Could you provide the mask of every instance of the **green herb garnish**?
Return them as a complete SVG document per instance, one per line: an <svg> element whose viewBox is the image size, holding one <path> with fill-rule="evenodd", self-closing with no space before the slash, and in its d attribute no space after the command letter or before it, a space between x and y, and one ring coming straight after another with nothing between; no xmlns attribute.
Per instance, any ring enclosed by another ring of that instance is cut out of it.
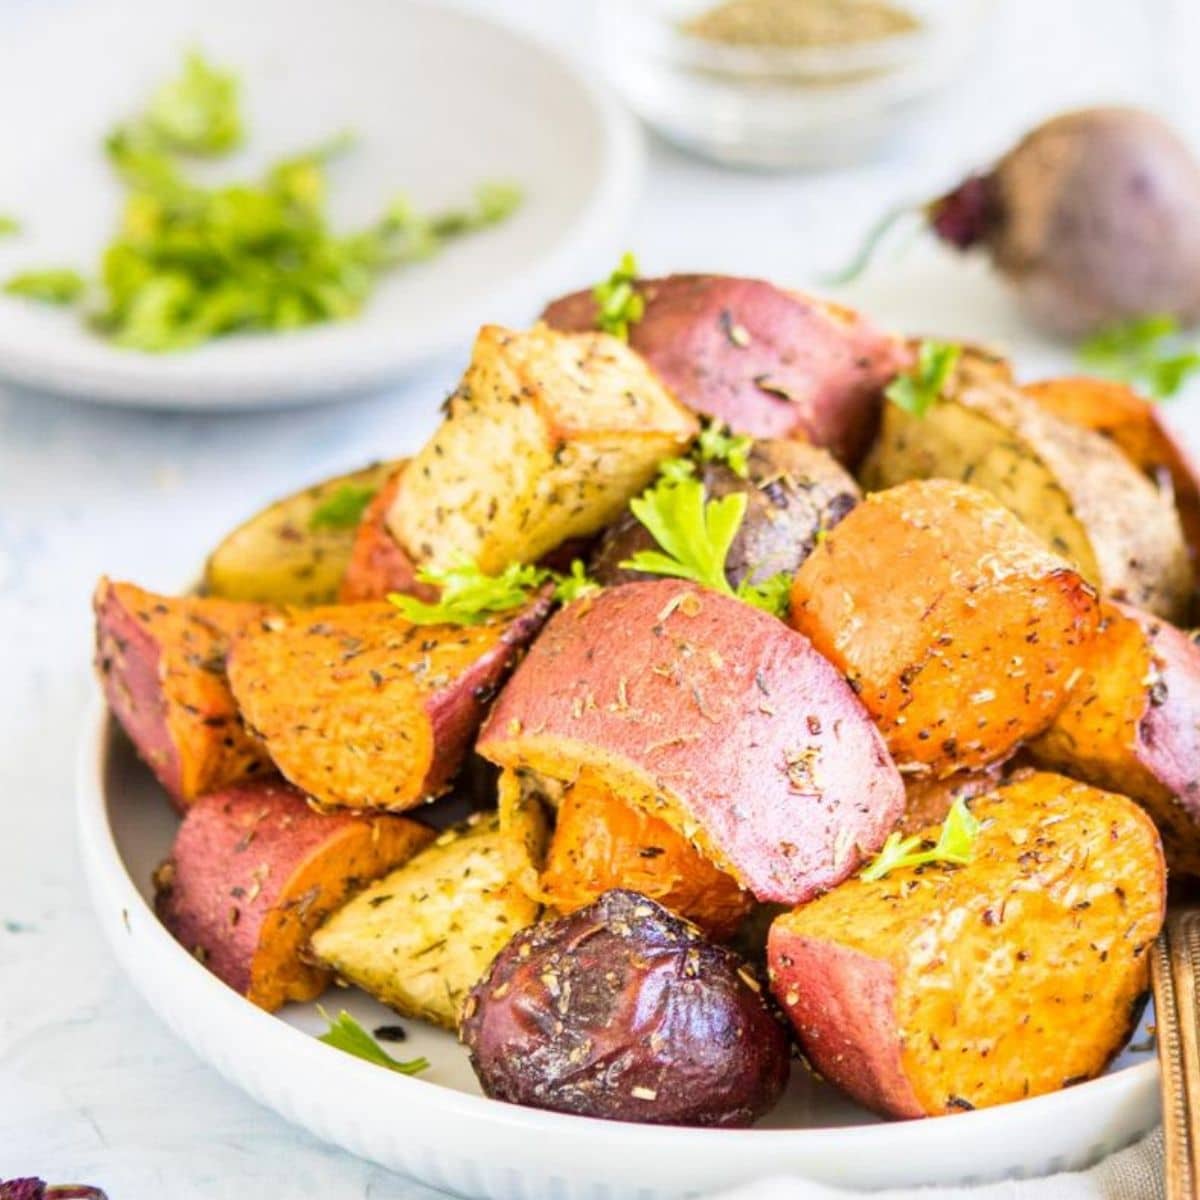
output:
<svg viewBox="0 0 1200 1200"><path fill-rule="evenodd" d="M344 483L313 511L308 522L310 530L328 529L335 530L349 529L358 525L366 508L377 493L377 488Z"/></svg>
<svg viewBox="0 0 1200 1200"><path fill-rule="evenodd" d="M87 284L79 273L71 269L52 268L22 272L8 279L4 285L4 291L9 294L49 304L64 305L71 304L81 296Z"/></svg>
<svg viewBox="0 0 1200 1200"><path fill-rule="evenodd" d="M163 84L155 91L139 124L138 135L166 150L195 155L217 155L226 153L239 145L242 139L242 125L239 107L239 82L234 74L211 66L199 52L192 52L186 57L182 73L178 78Z"/></svg>
<svg viewBox="0 0 1200 1200"><path fill-rule="evenodd" d="M600 590L600 585L587 575L585 564L580 560L576 559L571 562L569 573L556 575L555 599L564 605Z"/></svg>
<svg viewBox="0 0 1200 1200"><path fill-rule="evenodd" d="M17 218L10 215L0 214L0 237L12 236L20 232L22 227L20 222Z"/></svg>
<svg viewBox="0 0 1200 1200"><path fill-rule="evenodd" d="M944 822L937 842L932 846L918 834L904 839L897 831L890 834L879 854L859 875L865 881L879 880L896 869L911 868L932 863L955 865L968 865L973 859L975 842L982 824L971 814L963 798L954 801Z"/></svg>
<svg viewBox="0 0 1200 1200"><path fill-rule="evenodd" d="M714 420L703 426L697 439L695 451L702 463L722 463L742 479L748 478L748 459L755 440L749 435L734 435L722 421Z"/></svg>
<svg viewBox="0 0 1200 1200"><path fill-rule="evenodd" d="M426 1058L422 1057L406 1061L397 1060L387 1053L365 1029L346 1011L342 1010L336 1019L331 1018L323 1007L318 1004L317 1009L323 1019L330 1023L327 1032L319 1036L318 1040L339 1050L401 1074L415 1075L429 1068L430 1064Z"/></svg>
<svg viewBox="0 0 1200 1200"><path fill-rule="evenodd" d="M1155 399L1162 400L1175 396L1190 376L1200 368L1200 352L1181 335L1178 322L1173 316L1163 314L1143 317L1108 328L1085 340L1078 348L1080 361L1099 374L1122 382L1140 385Z"/></svg>
<svg viewBox="0 0 1200 1200"><path fill-rule="evenodd" d="M884 392L888 400L913 416L922 417L937 400L961 356L961 346L926 340L921 342L915 367L911 372L902 373L892 380Z"/></svg>
<svg viewBox="0 0 1200 1200"><path fill-rule="evenodd" d="M638 265L632 252L626 252L622 257L618 266L607 279L594 287L593 295L597 305L596 326L601 330L624 341L628 340L629 326L640 320L644 314L645 304L644 298L635 288L638 275Z"/></svg>

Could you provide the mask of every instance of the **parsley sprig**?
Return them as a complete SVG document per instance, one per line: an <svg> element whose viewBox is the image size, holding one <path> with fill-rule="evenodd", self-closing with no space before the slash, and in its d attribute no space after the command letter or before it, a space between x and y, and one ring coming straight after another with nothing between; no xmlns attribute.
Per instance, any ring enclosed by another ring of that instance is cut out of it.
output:
<svg viewBox="0 0 1200 1200"><path fill-rule="evenodd" d="M22 272L9 278L4 285L4 291L9 294L48 304L65 305L71 304L83 294L87 284L77 271L67 268L49 268Z"/></svg>
<svg viewBox="0 0 1200 1200"><path fill-rule="evenodd" d="M1170 315L1161 314L1138 318L1103 330L1084 341L1078 348L1080 362L1100 374L1127 383L1141 385L1154 399L1163 400L1175 396L1187 381L1200 367L1200 350L1181 335L1178 321Z"/></svg>
<svg viewBox="0 0 1200 1200"><path fill-rule="evenodd" d="M954 801L942 826L937 842L932 846L918 834L904 839L897 831L890 834L879 854L859 875L865 881L875 881L898 869L916 867L932 863L967 865L973 860L976 839L981 827L979 820L972 815L963 798Z"/></svg>
<svg viewBox="0 0 1200 1200"><path fill-rule="evenodd" d="M627 251L622 257L617 267L606 280L596 285L592 292L597 305L596 328L624 341L628 340L629 327L644 316L645 300L635 287L638 276L638 267L636 259L632 253Z"/></svg>
<svg viewBox="0 0 1200 1200"><path fill-rule="evenodd" d="M350 529L358 525L366 508L377 493L378 488L345 483L314 509L309 518L308 527L314 531L323 529L336 530Z"/></svg>
<svg viewBox="0 0 1200 1200"><path fill-rule="evenodd" d="M888 400L903 410L918 418L922 417L938 399L961 356L961 346L930 340L923 340L919 348L916 363L912 371L899 374L884 391Z"/></svg>
<svg viewBox="0 0 1200 1200"><path fill-rule="evenodd" d="M14 216L7 214L0 214L0 237L5 237L14 236L21 232L22 228L20 220Z"/></svg>
<svg viewBox="0 0 1200 1200"><path fill-rule="evenodd" d="M755 440L750 436L743 434L733 434L729 427L720 421L714 420L705 424L697 438L694 452L702 463L723 463L740 478L747 479L749 470L748 460Z"/></svg>
<svg viewBox="0 0 1200 1200"><path fill-rule="evenodd" d="M336 1018L331 1018L323 1007L318 1005L318 1012L329 1024L329 1029L317 1039L342 1051L401 1074L415 1075L429 1068L430 1064L426 1058L421 1057L406 1061L400 1061L389 1055L361 1025L343 1009Z"/></svg>

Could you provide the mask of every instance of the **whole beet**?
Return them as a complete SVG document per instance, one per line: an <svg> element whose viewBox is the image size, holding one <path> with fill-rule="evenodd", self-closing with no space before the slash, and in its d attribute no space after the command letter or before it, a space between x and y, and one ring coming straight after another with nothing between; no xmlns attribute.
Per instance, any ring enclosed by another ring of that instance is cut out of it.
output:
<svg viewBox="0 0 1200 1200"><path fill-rule="evenodd" d="M746 1126L771 1109L781 1096L789 1075L789 1041L749 968L730 950L707 943L696 928L638 893L612 889L586 908L517 933L467 999L460 1033L484 1091L491 1097L529 1106L601 1118L659 1124Z"/></svg>
<svg viewBox="0 0 1200 1200"><path fill-rule="evenodd" d="M973 176L928 207L928 218L938 236L960 249L983 246L997 268L1015 284L1021 301L1039 327L1062 336L1077 337L1121 321L1150 314L1171 314L1187 325L1200 318L1200 165L1170 125L1148 112L1124 108L1093 108L1059 115L1032 130L986 174Z"/></svg>

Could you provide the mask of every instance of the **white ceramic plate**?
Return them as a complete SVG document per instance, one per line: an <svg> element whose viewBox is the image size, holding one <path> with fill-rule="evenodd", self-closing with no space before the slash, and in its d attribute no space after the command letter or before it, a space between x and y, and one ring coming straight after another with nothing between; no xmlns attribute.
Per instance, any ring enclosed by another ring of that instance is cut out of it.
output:
<svg viewBox="0 0 1200 1200"><path fill-rule="evenodd" d="M762 1125L746 1131L712 1131L613 1123L525 1109L481 1098L464 1051L451 1036L405 1020L410 1038L397 1053L426 1055L432 1068L420 1078L400 1077L325 1046L311 1036L324 1027L312 1006L292 1006L275 1017L258 1010L213 977L160 927L148 903L151 871L167 854L177 821L163 794L98 702L87 721L79 768L79 828L83 862L99 920L119 960L152 1007L196 1053L261 1102L324 1139L443 1189L492 1200L665 1200L788 1172L852 1188L974 1182L1078 1168L1134 1140L1159 1120L1157 1064L1147 1052L1126 1052L1106 1076L1052 1095L953 1117L910 1122L882 1123L797 1068L785 1101ZM326 996L327 1005L347 1007L369 1028L396 1018L357 991Z"/></svg>
<svg viewBox="0 0 1200 1200"><path fill-rule="evenodd" d="M68 265L92 275L117 219L121 193L102 154L102 137L160 81L178 71L184 50L194 45L241 74L249 135L246 151L212 169L216 178L250 177L266 163L348 129L359 137L357 148L331 168L331 203L338 225L366 224L400 191L425 210L467 201L480 180L511 179L525 188L526 204L504 225L456 243L435 260L389 275L358 320L289 334L232 337L180 354L150 355L115 348L87 330L76 315L0 294L0 375L22 385L115 403L188 408L255 406L320 399L379 386L470 336L483 319L526 323L543 301L617 255L637 193L643 153L633 120L558 54L510 29L452 8L403 0L94 0L86 4L31 6L0 24L0 112L0 174L3 210L26 223L22 236L0 240L0 279L34 266Z"/></svg>

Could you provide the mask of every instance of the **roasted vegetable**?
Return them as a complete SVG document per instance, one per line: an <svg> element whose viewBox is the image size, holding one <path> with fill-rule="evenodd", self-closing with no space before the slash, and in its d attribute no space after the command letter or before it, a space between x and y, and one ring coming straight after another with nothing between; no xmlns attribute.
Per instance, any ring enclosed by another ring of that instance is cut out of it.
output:
<svg viewBox="0 0 1200 1200"><path fill-rule="evenodd" d="M473 627L419 626L408 621L387 602L288 610L245 627L235 639L228 660L229 680L245 720L265 744L273 762L285 776L324 806L405 810L445 791L464 758L489 702L523 646L535 633L548 612L549 599L537 599L520 611Z"/></svg>
<svg viewBox="0 0 1200 1200"><path fill-rule="evenodd" d="M391 474L365 508L353 534L352 544L336 598L340 603L358 603L382 600L394 593L409 594L428 600L435 598L436 589L417 582L415 566L387 528L387 516L398 492L403 466Z"/></svg>
<svg viewBox="0 0 1200 1200"><path fill-rule="evenodd" d="M1191 595L1191 571L1182 531L1169 494L1163 494L1106 438L1056 417L1027 396L980 371L965 357L941 398L920 418L888 404L878 440L862 473L867 489L883 489L910 479L938 477L958 479L991 493L1052 549L1075 564L1087 580L1108 594L1169 617L1185 611Z"/></svg>
<svg viewBox="0 0 1200 1200"><path fill-rule="evenodd" d="M1065 560L1047 550L1005 508L979 489L940 479L908 483L870 496L823 540L796 574L791 597L791 621L846 677L879 726L901 771L938 777L1002 760L1023 740L1042 731L1061 706L1097 625L1096 593Z"/></svg>
<svg viewBox="0 0 1200 1200"><path fill-rule="evenodd" d="M757 898L799 903L844 878L881 843L902 810L903 787L880 738L857 699L830 664L780 621L737 600L684 582L666 579L626 584L566 607L551 620L496 702L476 749L498 764L571 784L585 770L623 801L667 822Z"/></svg>
<svg viewBox="0 0 1200 1200"><path fill-rule="evenodd" d="M399 466L395 463L382 463L323 482L271 504L229 534L207 560L203 586L207 594L235 600L280 604L313 605L335 601L355 544L356 531L364 509Z"/></svg>
<svg viewBox="0 0 1200 1200"><path fill-rule="evenodd" d="M245 729L226 678L225 659L231 637L242 627L263 618L265 611L259 606L206 598L159 596L134 585L101 578L93 599L96 627L96 667L110 707L141 756L176 803L183 807L200 795L270 770L269 759L260 742Z"/></svg>
<svg viewBox="0 0 1200 1200"><path fill-rule="evenodd" d="M464 824L445 831L430 847L356 896L311 936L311 957L400 1013L456 1029L464 997L513 934L536 920L541 908L515 881L521 862L519 845L524 839L543 844L547 835L538 809L531 807L523 812L521 825L502 832L497 814L476 814Z"/></svg>
<svg viewBox="0 0 1200 1200"><path fill-rule="evenodd" d="M686 446L697 431L697 423L656 379L639 357L616 339L599 333L562 334L541 326L520 333L486 325L478 335L469 368L448 403L446 419L405 471L388 516L388 528L415 563L443 570L466 558L490 575L515 562L534 563L565 540L594 534L611 522L654 475L659 461Z"/></svg>
<svg viewBox="0 0 1200 1200"><path fill-rule="evenodd" d="M1116 790L1142 803L1158 825L1172 872L1200 876L1200 649L1192 638L1167 623L1124 605L1104 604L1099 633L1083 673L1048 731L1029 748L1038 761L1096 785Z"/></svg>
<svg viewBox="0 0 1200 1200"><path fill-rule="evenodd" d="M854 464L866 448L877 422L882 387L908 359L903 342L881 333L853 311L757 280L712 275L678 275L641 281L636 289L644 301L644 312L629 329L629 342L681 401L696 412L719 419L737 431L762 438L799 437L829 449L838 460ZM542 317L553 328L577 331L597 328L597 303L591 291L563 297L548 306Z"/></svg>
<svg viewBox="0 0 1200 1200"><path fill-rule="evenodd" d="M355 891L414 854L435 835L406 817L319 814L310 807L304 794L275 778L234 787L202 797L189 809L178 832L169 858L155 873L156 912L174 937L223 981L267 1011L318 996L330 981L327 973L300 960L310 933Z"/></svg>
<svg viewBox="0 0 1200 1200"><path fill-rule="evenodd" d="M906 780L905 810L897 830L903 836L911 836L943 822L957 801L967 801L995 789L1000 783L1005 765L1002 761L974 770L959 772L948 777L914 776Z"/></svg>
<svg viewBox="0 0 1200 1200"><path fill-rule="evenodd" d="M970 803L980 826L969 865L899 868L876 881L850 880L814 902L776 920L768 938L772 989L797 1029L804 1054L816 1070L859 1102L888 1116L913 1117L971 1110L1039 1095L1098 1075L1126 1041L1136 1023L1149 982L1149 954L1165 913L1165 875L1159 838L1146 815L1129 800L1054 775L1029 773Z"/></svg>
<svg viewBox="0 0 1200 1200"><path fill-rule="evenodd" d="M461 1033L484 1092L491 1097L530 1106L614 1120L708 1126L746 1126L769 1111L780 1098L790 1073L787 1036L762 997L758 979L732 952L705 942L697 929L650 900L631 891L614 890L575 914L522 931L505 947L467 999Z"/></svg>

